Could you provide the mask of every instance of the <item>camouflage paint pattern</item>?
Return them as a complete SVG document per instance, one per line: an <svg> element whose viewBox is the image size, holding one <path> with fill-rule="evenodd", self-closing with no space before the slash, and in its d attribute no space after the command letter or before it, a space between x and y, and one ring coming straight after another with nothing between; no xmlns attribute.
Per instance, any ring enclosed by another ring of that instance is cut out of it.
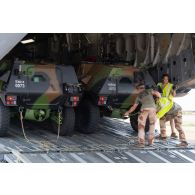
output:
<svg viewBox="0 0 195 195"><path fill-rule="evenodd" d="M35 101L33 106L32 109L36 109L37 106L42 106L46 109L47 109L49 104L54 100L59 97L63 94L61 89L60 84L59 78L57 78L56 71L57 66L50 64L52 65L23 65L22 67L22 71L26 74L24 75L28 76L31 80L35 74L38 73L42 73L46 74L49 78L50 79L49 82L50 82L49 86L45 92L38 97L37 98ZM37 87L39 87L38 85Z"/></svg>

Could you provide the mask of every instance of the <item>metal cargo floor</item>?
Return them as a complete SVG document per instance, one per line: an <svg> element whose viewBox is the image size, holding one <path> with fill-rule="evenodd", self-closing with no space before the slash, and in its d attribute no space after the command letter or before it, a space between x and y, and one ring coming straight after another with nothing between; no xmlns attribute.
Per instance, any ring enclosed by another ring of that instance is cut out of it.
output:
<svg viewBox="0 0 195 195"><path fill-rule="evenodd" d="M153 163L186 163L195 162L195 145L189 145L189 147L184 149L175 147L179 140L169 139L166 141L161 141L156 139L153 147L145 147L145 149L139 149L134 146L137 139L137 134L132 129L130 125L122 120L105 118L102 121L98 132L93 134L82 134L77 132L71 137L61 137L56 141L57 136L51 132L48 127L28 123L25 126L25 132L30 141L25 140L21 130L20 125L16 124L11 125L8 136L4 138L0 138L0 162L17 162L40 163L79 163L77 162L102 163L112 162L119 163L142 163L146 162Z"/></svg>

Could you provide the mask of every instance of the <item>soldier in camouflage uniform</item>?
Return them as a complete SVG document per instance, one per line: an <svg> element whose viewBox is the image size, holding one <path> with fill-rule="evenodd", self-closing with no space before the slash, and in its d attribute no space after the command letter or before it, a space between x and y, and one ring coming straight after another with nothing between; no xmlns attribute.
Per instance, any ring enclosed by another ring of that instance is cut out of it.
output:
<svg viewBox="0 0 195 195"><path fill-rule="evenodd" d="M134 111L137 107L140 102L142 104L141 111L138 118L138 147L144 147L145 145L145 126L147 117L149 117L150 126L149 128L148 145L152 145L154 141L154 132L156 119L156 107L155 102L153 96L155 96L159 98L161 97L160 93L151 89L145 89L145 87L143 84L139 84L137 87L138 92L139 94L135 101L134 105L123 115L126 116L127 116Z"/></svg>
<svg viewBox="0 0 195 195"><path fill-rule="evenodd" d="M183 129L182 126L182 109L180 105L174 102L174 104L171 110L163 116L160 120L160 127L161 137L165 139L166 139L166 122L171 120L172 119L174 120L175 126L175 127L179 133L179 138L181 142L181 143L176 145L176 146L181 147L186 147L188 144L186 140L185 134Z"/></svg>

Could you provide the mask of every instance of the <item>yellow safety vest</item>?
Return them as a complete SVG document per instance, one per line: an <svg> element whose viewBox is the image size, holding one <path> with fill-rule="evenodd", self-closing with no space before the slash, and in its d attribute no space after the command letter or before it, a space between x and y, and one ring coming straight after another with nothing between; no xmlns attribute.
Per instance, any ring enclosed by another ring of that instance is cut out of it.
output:
<svg viewBox="0 0 195 195"><path fill-rule="evenodd" d="M160 108L160 109L157 114L157 116L159 119L163 117L173 106L173 97L170 93L172 89L173 85L174 84L168 83L167 84L163 89L162 87L162 83L158 83L157 86L160 86L162 90L162 96L158 101L157 103Z"/></svg>
<svg viewBox="0 0 195 195"><path fill-rule="evenodd" d="M157 86L161 86L160 87L162 90L162 97L172 98L170 99L174 98L173 97L170 92L171 92L172 88L173 88L173 84L169 83L168 82L164 88L163 87L162 83L158 83Z"/></svg>

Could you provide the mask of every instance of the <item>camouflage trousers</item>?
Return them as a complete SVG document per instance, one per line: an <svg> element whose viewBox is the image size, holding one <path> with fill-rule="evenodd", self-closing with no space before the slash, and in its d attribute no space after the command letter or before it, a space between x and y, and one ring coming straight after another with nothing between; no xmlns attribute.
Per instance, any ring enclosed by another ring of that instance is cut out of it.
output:
<svg viewBox="0 0 195 195"><path fill-rule="evenodd" d="M174 115L166 115L160 119L160 131L161 137L167 137L166 132L166 122L169 121L171 120L169 119L173 119L175 124L175 127L179 133L179 137L180 141L186 141L186 139L184 131L182 127L182 111L180 110Z"/></svg>
<svg viewBox="0 0 195 195"><path fill-rule="evenodd" d="M149 117L149 130L148 141L150 145L153 144L154 140L154 136L155 124L157 118L156 117L156 109L152 108L150 108L142 110L138 118L138 142L141 144L145 144L145 126L147 117Z"/></svg>

